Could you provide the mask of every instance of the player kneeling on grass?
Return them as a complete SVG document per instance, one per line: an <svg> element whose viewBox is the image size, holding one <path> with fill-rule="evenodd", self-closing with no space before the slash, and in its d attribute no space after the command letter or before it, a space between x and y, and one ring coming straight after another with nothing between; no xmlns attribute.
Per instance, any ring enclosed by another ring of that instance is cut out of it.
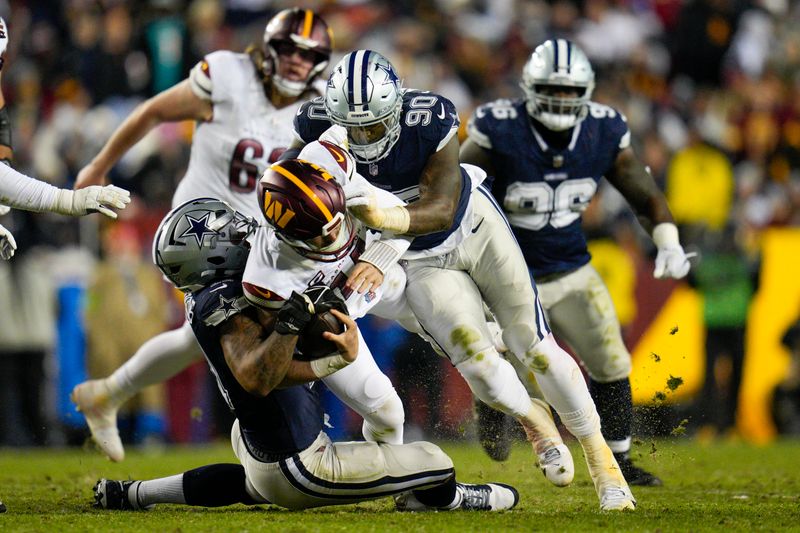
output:
<svg viewBox="0 0 800 533"><path fill-rule="evenodd" d="M316 389L310 381L316 362L293 360L298 339L317 315L328 311L345 325L342 334L322 333L325 338L335 344L339 351L325 357L324 367L345 366L356 360L358 353L357 329L339 295L327 286L312 286L301 293L295 291L275 313L249 306L239 282L251 247L247 241L256 223L218 200L197 199L176 208L161 223L154 246L155 262L170 281L186 292L187 318L215 376L221 393L237 418L232 429L232 446L241 465L223 464L209 465L170 477L146 481L99 480L94 489L97 508L134 510L147 509L157 503L175 503L211 507L234 504L271 503L292 509L345 504L394 495L399 510L455 509L496 510L512 509L518 501L518 491L505 484L468 485L456 482L452 460L436 445L426 442L399 445L368 442L333 443L323 431L323 411ZM176 250L175 241L185 245Z"/></svg>

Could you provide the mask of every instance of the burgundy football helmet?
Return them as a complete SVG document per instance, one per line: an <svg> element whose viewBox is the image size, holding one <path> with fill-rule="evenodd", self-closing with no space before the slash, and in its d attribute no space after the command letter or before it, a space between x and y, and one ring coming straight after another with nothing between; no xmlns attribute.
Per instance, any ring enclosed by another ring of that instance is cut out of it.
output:
<svg viewBox="0 0 800 533"><path fill-rule="evenodd" d="M329 62L333 41L332 31L321 17L311 10L296 8L281 10L268 22L263 36L264 72L271 77L272 82L281 94L288 96L297 96L303 93L316 76L322 72ZM280 51L286 47L293 47L310 52L313 57L314 65L305 81L287 80L279 75Z"/></svg>
<svg viewBox="0 0 800 533"><path fill-rule="evenodd" d="M351 218L347 211L345 194L342 188L326 170L319 166L303 160L291 159L275 163L266 170L259 183L259 199L262 212L278 237L304 256L323 261L336 261L348 253L356 237Z"/></svg>

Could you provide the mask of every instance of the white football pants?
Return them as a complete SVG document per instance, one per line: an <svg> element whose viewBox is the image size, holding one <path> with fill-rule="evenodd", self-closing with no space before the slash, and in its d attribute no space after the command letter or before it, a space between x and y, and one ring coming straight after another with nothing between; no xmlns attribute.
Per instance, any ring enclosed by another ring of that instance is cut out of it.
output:
<svg viewBox="0 0 800 533"><path fill-rule="evenodd" d="M231 443L235 454L245 469L248 493L255 499L295 510L321 506L340 505L388 496L411 490L429 488L447 481L454 473L452 460L436 445L423 441L399 445L369 442L332 442L324 432L306 449L288 458L272 463L261 462L249 454L236 420L232 428Z"/></svg>

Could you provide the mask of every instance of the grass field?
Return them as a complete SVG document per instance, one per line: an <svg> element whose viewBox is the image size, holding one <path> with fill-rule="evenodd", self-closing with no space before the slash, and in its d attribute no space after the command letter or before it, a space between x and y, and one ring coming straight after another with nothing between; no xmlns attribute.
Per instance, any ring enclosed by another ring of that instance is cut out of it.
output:
<svg viewBox="0 0 800 533"><path fill-rule="evenodd" d="M91 509L91 489L96 478L147 478L171 474L208 463L234 461L231 451L224 445L196 448L171 448L154 454L131 451L123 464L112 464L90 450L0 451L0 495L10 510L0 517L0 531L116 531L293 531L405 531L463 532L468 531L753 531L800 531L800 441L784 441L762 449L739 443L720 443L705 447L683 437L670 441L649 441L635 445L634 452L640 464L657 472L666 481L662 488L635 488L639 506L635 512L619 514L601 513L579 450L573 447L578 472L572 486L563 490L550 486L532 464L532 457L525 446L518 445L507 463L492 463L476 445L447 444L443 446L454 459L460 480L475 482L498 480L516 485L521 494L521 502L514 511L501 513L462 512L417 514L395 513L390 499L348 506L293 512L267 506L206 509L162 505L150 512L113 512Z"/></svg>

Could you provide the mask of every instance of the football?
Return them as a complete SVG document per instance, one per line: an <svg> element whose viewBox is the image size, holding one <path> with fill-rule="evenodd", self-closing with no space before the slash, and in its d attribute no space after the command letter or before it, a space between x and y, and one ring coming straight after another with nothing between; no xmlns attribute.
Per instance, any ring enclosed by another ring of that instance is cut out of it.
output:
<svg viewBox="0 0 800 533"><path fill-rule="evenodd" d="M294 354L295 359L305 361L310 361L331 355L337 351L336 345L332 342L324 339L322 334L327 331L336 334L344 332L344 325L329 310L323 313L315 315L307 327L304 333L298 338L297 349L299 353Z"/></svg>

